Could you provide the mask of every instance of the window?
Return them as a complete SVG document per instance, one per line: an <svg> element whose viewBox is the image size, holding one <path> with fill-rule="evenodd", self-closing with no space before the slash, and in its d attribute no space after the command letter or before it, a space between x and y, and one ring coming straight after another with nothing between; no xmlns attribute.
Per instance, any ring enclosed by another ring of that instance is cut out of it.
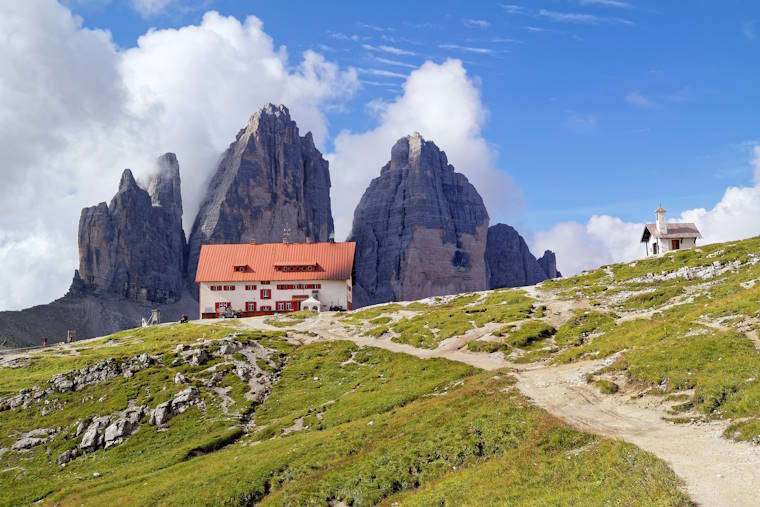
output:
<svg viewBox="0 0 760 507"><path fill-rule="evenodd" d="M230 287L229 285L229 290L232 291L233 291L237 288L236 287L235 285L231 285Z"/></svg>
<svg viewBox="0 0 760 507"><path fill-rule="evenodd" d="M307 269L311 272L313 270L313 266L311 265L309 265Z"/></svg>
<svg viewBox="0 0 760 507"><path fill-rule="evenodd" d="M246 311L253 312L257 311L256 310L256 303L254 302L247 302L246 305Z"/></svg>
<svg viewBox="0 0 760 507"><path fill-rule="evenodd" d="M287 311L291 311L292 309L292 303L290 301L286 301L288 302L285 302L285 310Z"/></svg>
<svg viewBox="0 0 760 507"><path fill-rule="evenodd" d="M315 284L315 288L317 289L321 289L321 284Z"/></svg>
<svg viewBox="0 0 760 507"><path fill-rule="evenodd" d="M257 286L255 285L245 285L245 290L249 291L253 291L256 290Z"/></svg>
<svg viewBox="0 0 760 507"><path fill-rule="evenodd" d="M234 266L234 271L237 272L243 272L247 271L247 266L245 265L236 265L238 266Z"/></svg>
<svg viewBox="0 0 760 507"><path fill-rule="evenodd" d="M271 289L261 289L260 294L260 298L263 299L270 299L271 297Z"/></svg>
<svg viewBox="0 0 760 507"><path fill-rule="evenodd" d="M210 285L210 290L213 291L215 291L216 290L214 285L212 285L211 287Z"/></svg>
<svg viewBox="0 0 760 507"><path fill-rule="evenodd" d="M277 311L284 311L285 307L285 303L281 301L278 301L276 304Z"/></svg>
<svg viewBox="0 0 760 507"><path fill-rule="evenodd" d="M260 307L260 311L271 311L271 306L269 305L263 305Z"/></svg>
<svg viewBox="0 0 760 507"><path fill-rule="evenodd" d="M261 281L260 284L263 285L269 285L270 283L270 281Z"/></svg>
<svg viewBox="0 0 760 507"><path fill-rule="evenodd" d="M216 312L221 312L225 310L227 308L231 307L231 303L229 302L219 302L215 303Z"/></svg>

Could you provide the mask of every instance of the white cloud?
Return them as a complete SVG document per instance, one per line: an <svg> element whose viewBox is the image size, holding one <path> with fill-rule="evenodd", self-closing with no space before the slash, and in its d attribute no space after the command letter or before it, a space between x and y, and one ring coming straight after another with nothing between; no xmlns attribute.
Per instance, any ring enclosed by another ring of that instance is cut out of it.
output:
<svg viewBox="0 0 760 507"><path fill-rule="evenodd" d="M180 161L185 209L184 220L187 231L198 206L206 179L214 169L219 156L254 111L266 102L287 103L303 134L310 129L319 145L327 137L327 121L323 111L352 94L359 85L355 70L344 71L315 52L306 51L299 62L290 62L285 48L276 48L257 18L251 16L243 22L211 12L204 15L201 24L177 29L151 30L139 39L137 47L118 51L107 32L82 28L82 21L53 0L0 3L0 30L8 42L0 46L0 152L4 154L0 174L0 279L7 283L0 297L0 309L13 309L50 300L64 294L78 261L76 239L80 209L111 198L117 188L120 172L128 166L139 176L152 169L155 157L167 151L175 151ZM28 283L17 273L21 267L34 272L37 283ZM48 245L55 245L55 259L50 259Z"/></svg>
<svg viewBox="0 0 760 507"><path fill-rule="evenodd" d="M398 56L413 56L417 54L415 52L392 46L383 45L375 46L368 44L363 44L362 47L367 50L377 52L381 52Z"/></svg>
<svg viewBox="0 0 760 507"><path fill-rule="evenodd" d="M331 194L337 237L343 239L349 234L355 207L372 178L379 176L381 167L388 162L392 145L400 138L416 131L445 151L451 164L469 178L484 198L493 222L497 221L513 203L516 197L515 187L510 177L496 168L496 154L482 136L481 130L487 116L478 88L459 60L450 59L441 64L427 62L411 73L403 86L403 93L390 102L373 102L372 107L378 115L378 127L364 133L340 132L335 141L335 152L329 155L333 188Z"/></svg>
<svg viewBox="0 0 760 507"><path fill-rule="evenodd" d="M577 24L618 24L633 25L634 23L627 19L617 17L599 16L589 14L581 13L560 12L544 9L540 9L538 15L555 22Z"/></svg>
<svg viewBox="0 0 760 507"><path fill-rule="evenodd" d="M657 105L655 102L643 94L637 91L633 91L628 93L625 97L626 102L634 106L644 109L654 109Z"/></svg>
<svg viewBox="0 0 760 507"><path fill-rule="evenodd" d="M469 53L482 54L489 54L493 53L493 49L480 47L463 46L456 44L440 44L438 47L442 49L447 49L460 51Z"/></svg>
<svg viewBox="0 0 760 507"><path fill-rule="evenodd" d="M176 2L176 0L131 0L132 7L144 18L149 18L164 13L170 5Z"/></svg>
<svg viewBox="0 0 760 507"><path fill-rule="evenodd" d="M625 8L627 9L632 8L631 4L620 0L580 0L580 5L587 5L607 7Z"/></svg>
<svg viewBox="0 0 760 507"><path fill-rule="evenodd" d="M562 222L545 231L540 231L535 234L531 243L531 251L539 255L546 249L554 251L557 255L558 269L566 276L575 274L585 269L595 268L605 264L635 259L643 253L643 248L637 243L644 224L627 223L618 218L605 215L594 215L585 226L574 222Z"/></svg>
<svg viewBox="0 0 760 507"><path fill-rule="evenodd" d="M509 14L518 14L523 15L528 13L527 9L521 6L513 4L502 4L501 7Z"/></svg>
<svg viewBox="0 0 760 507"><path fill-rule="evenodd" d="M575 274L584 269L596 268L604 264L630 261L644 256L643 246L639 242L644 224L627 222L615 217L594 215L585 226L574 222L562 222L548 230L536 232L531 243L532 251L541 252L549 248L557 253L558 268L566 275ZM669 221L684 222L695 222L703 237L697 244L721 242L743 239L760 234L760 223L757 219L760 214L760 144L753 148L752 166L755 178L755 187L728 187L719 202L710 209L700 208L683 211L678 217L669 216ZM651 223L655 220L653 215L645 218Z"/></svg>
<svg viewBox="0 0 760 507"><path fill-rule="evenodd" d="M408 75L397 72L391 71L385 69L367 68L359 68L358 71L363 74L386 77L402 78L406 78Z"/></svg>
<svg viewBox="0 0 760 507"><path fill-rule="evenodd" d="M375 57L375 60L380 63L385 63L383 64L413 69L418 67L415 65L400 61L379 57Z"/></svg>
<svg viewBox="0 0 760 507"><path fill-rule="evenodd" d="M473 28L486 29L492 24L486 20L478 19L464 19L463 22L464 26L469 28Z"/></svg>

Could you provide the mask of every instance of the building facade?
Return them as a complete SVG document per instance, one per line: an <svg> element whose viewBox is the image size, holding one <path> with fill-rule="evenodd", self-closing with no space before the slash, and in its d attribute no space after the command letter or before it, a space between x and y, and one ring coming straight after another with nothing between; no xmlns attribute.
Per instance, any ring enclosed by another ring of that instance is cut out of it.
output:
<svg viewBox="0 0 760 507"><path fill-rule="evenodd" d="M352 278L355 249L355 242L340 243L328 242L324 243L221 244L202 245L195 280L199 285L199 318L215 318L224 314L228 308L242 316L266 315L278 312L300 311L302 302L313 299L318 301L321 310L352 310Z"/></svg>
<svg viewBox="0 0 760 507"><path fill-rule="evenodd" d="M646 256L655 256L662 255L670 251L694 248L696 245L696 240L702 238L701 234L694 223L685 223L667 222L666 217L666 210L660 206L655 211L656 222L652 224L646 224L640 241L645 244Z"/></svg>

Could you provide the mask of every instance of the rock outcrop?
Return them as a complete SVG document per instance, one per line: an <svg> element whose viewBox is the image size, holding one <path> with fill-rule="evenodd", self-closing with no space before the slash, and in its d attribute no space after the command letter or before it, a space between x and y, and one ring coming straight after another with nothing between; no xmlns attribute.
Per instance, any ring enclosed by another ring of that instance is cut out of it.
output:
<svg viewBox="0 0 760 507"><path fill-rule="evenodd" d="M205 243L244 243L253 240L262 243L282 241L284 229L290 229L289 240L293 242L316 241L327 241L334 229L330 203L330 181L328 163L315 147L311 133L301 136L286 107L267 104L250 118L247 126L240 130L235 140L224 154L217 170L210 182L208 191L193 225L189 240L188 279L194 280L201 245Z"/></svg>
<svg viewBox="0 0 760 507"><path fill-rule="evenodd" d="M549 278L555 278L559 275L556 270L556 259L552 251L546 251L543 258L537 260L533 255L521 235L511 226L499 223L488 228L487 244L485 256L489 289L533 285Z"/></svg>
<svg viewBox="0 0 760 507"><path fill-rule="evenodd" d="M549 279L559 278L562 277L561 273L557 270L556 263L556 256L554 252L550 250L546 250L543 255L537 261L544 271Z"/></svg>
<svg viewBox="0 0 760 507"><path fill-rule="evenodd" d="M185 237L182 228L182 206L180 187L179 165L174 154L168 153L158 159L158 170L148 179L147 190L140 187L128 169L123 172L117 193L108 206L105 202L82 210L79 225L79 242L80 264L73 285L99 293L113 293L138 302L172 303L180 299L184 285L185 249Z"/></svg>
<svg viewBox="0 0 760 507"><path fill-rule="evenodd" d="M391 161L381 169L380 176L372 180L355 211L350 241L356 241L356 272L353 298L355 307L395 300L403 300L486 289L485 252L489 217L481 197L464 175L457 173L442 151L432 142L415 133L396 142L391 151Z"/></svg>

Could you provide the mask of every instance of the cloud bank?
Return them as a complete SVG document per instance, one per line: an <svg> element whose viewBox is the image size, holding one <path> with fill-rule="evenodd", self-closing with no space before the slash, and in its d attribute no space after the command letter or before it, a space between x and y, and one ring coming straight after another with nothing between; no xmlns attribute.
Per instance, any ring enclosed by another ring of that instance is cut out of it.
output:
<svg viewBox="0 0 760 507"><path fill-rule="evenodd" d="M561 222L547 230L539 231L535 234L531 245L533 252L541 252L545 249L552 249L557 253L558 267L566 276L609 263L630 261L644 256L644 248L639 242L644 223L625 222L619 218L605 215L594 215L585 225L575 222ZM673 221L695 222L704 237L697 244L721 242L743 239L760 234L760 149L760 145L755 145L752 151L751 167L754 173L754 187L728 187L719 202L710 209L698 208L684 211L677 217L668 217ZM647 221L654 222L654 213Z"/></svg>

